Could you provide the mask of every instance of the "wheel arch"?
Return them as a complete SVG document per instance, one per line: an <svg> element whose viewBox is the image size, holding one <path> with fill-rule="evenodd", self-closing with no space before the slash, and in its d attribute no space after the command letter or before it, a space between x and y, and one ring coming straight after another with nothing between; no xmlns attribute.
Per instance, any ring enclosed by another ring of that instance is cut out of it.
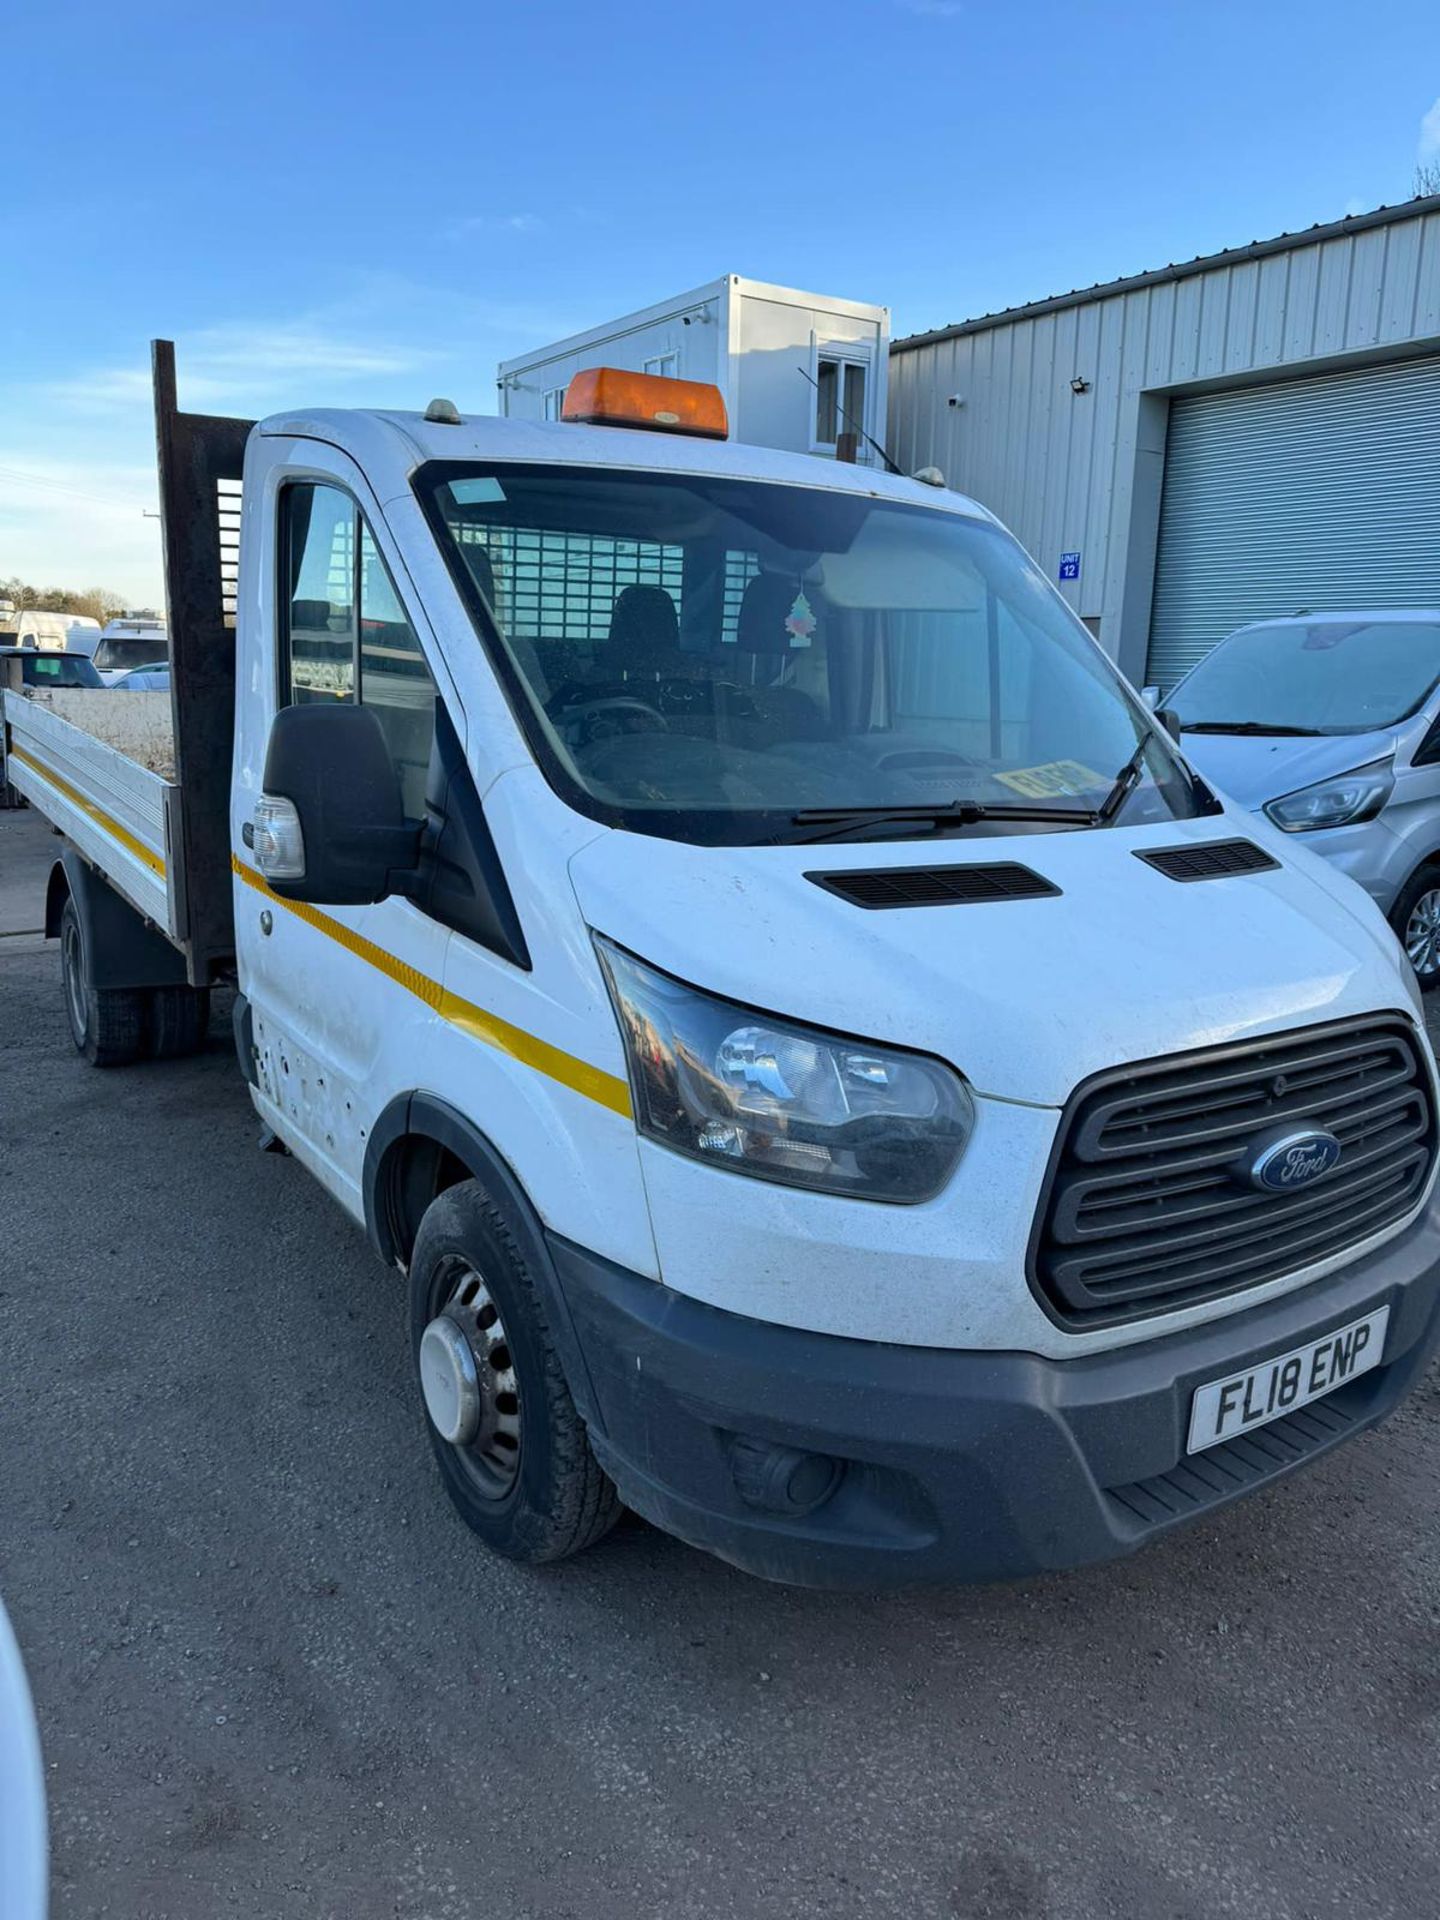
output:
<svg viewBox="0 0 1440 1920"><path fill-rule="evenodd" d="M416 1091L393 1098L374 1122L367 1144L362 1179L366 1231L373 1245L387 1264L406 1270L424 1211L441 1192L465 1179L476 1179L506 1217L541 1296L572 1395L586 1423L603 1432L599 1408L539 1214L503 1154L475 1123L437 1095Z"/></svg>
<svg viewBox="0 0 1440 1920"><path fill-rule="evenodd" d="M187 984L184 956L69 844L52 867L47 885L44 924L47 937L56 938L67 901L73 900L80 920L90 984L100 990L139 988Z"/></svg>
<svg viewBox="0 0 1440 1920"><path fill-rule="evenodd" d="M44 933L47 938L54 939L59 937L62 918L66 902L71 896L72 889L64 855L54 861L47 882L44 916Z"/></svg>
<svg viewBox="0 0 1440 1920"><path fill-rule="evenodd" d="M1398 901L1418 878L1428 873L1440 874L1440 847L1436 847L1415 862L1395 895Z"/></svg>
<svg viewBox="0 0 1440 1920"><path fill-rule="evenodd" d="M1408 924L1418 902L1427 892L1440 885L1440 849L1435 849L1416 861L1395 896L1386 914L1391 930L1403 956L1414 966L1422 988L1435 986L1440 974L1434 966L1417 966L1410 954L1407 938Z"/></svg>

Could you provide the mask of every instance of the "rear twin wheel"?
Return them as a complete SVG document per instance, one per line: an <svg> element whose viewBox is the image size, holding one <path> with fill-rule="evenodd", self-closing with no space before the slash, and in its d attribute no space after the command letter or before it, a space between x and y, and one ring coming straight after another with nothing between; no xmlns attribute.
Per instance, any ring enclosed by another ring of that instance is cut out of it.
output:
<svg viewBox="0 0 1440 1920"><path fill-rule="evenodd" d="M75 1048L94 1066L105 1068L128 1064L143 1058L172 1058L195 1052L203 1043L208 1026L209 993L182 985L147 988L95 988L93 982L83 923L73 899L66 899L60 926L61 969L67 1018Z"/></svg>

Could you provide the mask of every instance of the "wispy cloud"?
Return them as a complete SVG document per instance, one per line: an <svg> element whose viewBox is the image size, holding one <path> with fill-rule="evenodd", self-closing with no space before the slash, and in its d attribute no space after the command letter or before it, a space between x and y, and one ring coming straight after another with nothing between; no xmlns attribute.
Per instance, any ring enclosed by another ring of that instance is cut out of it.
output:
<svg viewBox="0 0 1440 1920"><path fill-rule="evenodd" d="M237 406L241 412L293 396L298 380L313 398L327 388L418 371L427 356L417 350L364 340L308 318L288 322L219 325L182 337L178 344L183 404L194 407ZM139 362L90 369L51 386L50 394L62 406L88 413L122 413L151 405L149 365Z"/></svg>
<svg viewBox="0 0 1440 1920"><path fill-rule="evenodd" d="M1417 157L1422 163L1440 158L1440 97L1438 97L1420 121Z"/></svg>
<svg viewBox="0 0 1440 1920"><path fill-rule="evenodd" d="M503 358L568 334L598 317L585 306L551 305L526 297L500 297L417 280L372 262L325 303L302 311L231 312L176 337L180 405L197 410L254 419L293 406L421 406L436 392L451 393L467 410L493 407L492 368ZM72 366L49 383L0 375L0 576L15 572L44 584L106 584L137 604L153 602L160 591L158 524L141 516L156 500L148 352L142 337L115 358Z"/></svg>
<svg viewBox="0 0 1440 1920"><path fill-rule="evenodd" d="M541 216L528 212L488 213L461 216L447 223L441 230L441 237L450 240L460 240L486 234L534 234L545 230L547 223Z"/></svg>

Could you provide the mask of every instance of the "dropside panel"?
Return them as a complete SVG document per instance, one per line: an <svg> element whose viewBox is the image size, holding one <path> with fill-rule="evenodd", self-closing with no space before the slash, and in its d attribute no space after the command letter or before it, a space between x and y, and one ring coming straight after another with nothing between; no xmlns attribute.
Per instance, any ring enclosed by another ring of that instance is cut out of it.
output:
<svg viewBox="0 0 1440 1920"><path fill-rule="evenodd" d="M169 831L175 797L173 783L44 705L11 692L5 699L5 720L8 731L8 778L145 917L177 942L181 916L175 859ZM93 699L118 705L145 697L97 691Z"/></svg>

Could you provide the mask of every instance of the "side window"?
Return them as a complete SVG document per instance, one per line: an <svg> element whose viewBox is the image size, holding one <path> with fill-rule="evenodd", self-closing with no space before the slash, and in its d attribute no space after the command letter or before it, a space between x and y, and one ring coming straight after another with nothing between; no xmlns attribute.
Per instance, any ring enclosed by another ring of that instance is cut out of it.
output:
<svg viewBox="0 0 1440 1920"><path fill-rule="evenodd" d="M359 700L376 713L396 769L406 818L422 820L435 717L436 687L385 563L353 498L338 488L309 484L287 487L281 501L286 601L282 646L282 698L288 703L326 699Z"/></svg>
<svg viewBox="0 0 1440 1920"><path fill-rule="evenodd" d="M816 360L814 443L817 448L834 447L842 435L866 429L866 395L867 361L857 356L847 357L842 351L821 349Z"/></svg>
<svg viewBox="0 0 1440 1920"><path fill-rule="evenodd" d="M355 504L347 493L325 486L298 485L287 488L282 497L286 611L286 630L281 651L286 703L355 698Z"/></svg>
<svg viewBox="0 0 1440 1920"><path fill-rule="evenodd" d="M390 576L363 518L359 516L360 698L379 718L399 777L405 812L409 819L424 819L424 799L435 724L436 689L413 629L405 615Z"/></svg>

